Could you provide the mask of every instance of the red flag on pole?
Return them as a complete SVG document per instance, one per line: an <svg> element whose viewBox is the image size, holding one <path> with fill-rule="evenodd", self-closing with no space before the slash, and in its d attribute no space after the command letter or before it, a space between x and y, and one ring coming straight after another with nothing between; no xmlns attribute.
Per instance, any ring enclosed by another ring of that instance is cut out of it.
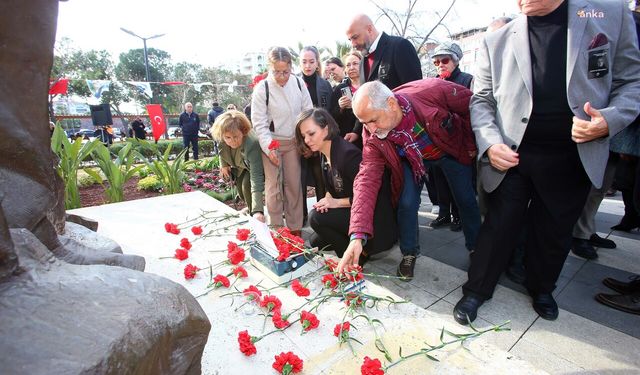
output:
<svg viewBox="0 0 640 375"><path fill-rule="evenodd" d="M154 138L157 141L164 133L166 128L166 124L161 105L159 104L150 104L146 105L148 115L152 125L152 130Z"/></svg>
<svg viewBox="0 0 640 375"><path fill-rule="evenodd" d="M59 80L54 82L50 87L49 91L49 95L63 94L67 94L68 90L68 86L69 80L67 79L61 79Z"/></svg>

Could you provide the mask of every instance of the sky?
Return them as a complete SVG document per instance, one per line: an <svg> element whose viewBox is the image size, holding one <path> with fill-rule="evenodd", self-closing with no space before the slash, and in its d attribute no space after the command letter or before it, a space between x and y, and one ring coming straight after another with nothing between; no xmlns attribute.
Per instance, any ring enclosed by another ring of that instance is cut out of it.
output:
<svg viewBox="0 0 640 375"><path fill-rule="evenodd" d="M231 1L199 0L70 0L59 3L57 38L69 37L75 47L85 50L93 49L109 51L115 60L120 53L143 46L143 41L121 31L121 27L132 31L142 37L165 34L161 37L147 41L147 46L164 50L170 53L174 62L185 61L201 64L205 66L221 66L241 59L244 53L265 51L272 46L296 47L298 42L334 49L336 41L346 42L345 31L354 15L361 13L369 14L374 21L380 13L369 0L325 0L313 2L286 0L235 0ZM440 39L446 39L447 31L454 33L470 28L486 26L493 18L518 13L517 0L456 0L456 4L445 21L447 28L439 27L436 32ZM444 12L451 1L419 0L416 9L423 10L428 6L432 7L429 11ZM408 0L383 1L377 0L379 4L399 11L407 7ZM375 23L380 31L391 31L388 23L381 19ZM433 25L432 17L424 16L420 25L427 29Z"/></svg>

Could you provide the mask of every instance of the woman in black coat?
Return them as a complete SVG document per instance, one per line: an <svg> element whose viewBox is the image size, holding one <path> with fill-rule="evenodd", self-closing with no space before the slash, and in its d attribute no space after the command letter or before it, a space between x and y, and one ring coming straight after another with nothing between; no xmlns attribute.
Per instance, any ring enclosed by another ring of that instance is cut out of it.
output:
<svg viewBox="0 0 640 375"><path fill-rule="evenodd" d="M314 108L300 113L295 131L298 147L303 151L319 152L326 194L318 200L309 214L309 224L315 232L311 239L311 244L320 248L327 247L341 257L349 243L349 227L353 186L362 158L362 151L341 137L336 122L326 110ZM397 228L395 220L396 215L391 204L390 176L387 171L383 178L383 184L378 196L374 218L375 236L368 241L360 258L363 265L371 255L391 248L397 240Z"/></svg>
<svg viewBox="0 0 640 375"><path fill-rule="evenodd" d="M331 104L330 108L331 114L337 123L342 137L362 150L362 125L358 120L354 114L351 105L351 98L361 84L359 72L362 55L356 51L352 51L344 57L346 77L343 81L334 88L331 98Z"/></svg>

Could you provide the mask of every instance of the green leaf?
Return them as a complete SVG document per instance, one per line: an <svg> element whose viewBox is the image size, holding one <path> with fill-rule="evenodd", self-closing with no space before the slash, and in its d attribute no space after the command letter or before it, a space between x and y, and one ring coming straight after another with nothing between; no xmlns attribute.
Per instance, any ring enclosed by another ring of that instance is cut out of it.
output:
<svg viewBox="0 0 640 375"><path fill-rule="evenodd" d="M93 180L101 184L103 183L103 181L102 177L99 173L94 170L90 168L85 168L84 171L86 173L91 177L93 178Z"/></svg>

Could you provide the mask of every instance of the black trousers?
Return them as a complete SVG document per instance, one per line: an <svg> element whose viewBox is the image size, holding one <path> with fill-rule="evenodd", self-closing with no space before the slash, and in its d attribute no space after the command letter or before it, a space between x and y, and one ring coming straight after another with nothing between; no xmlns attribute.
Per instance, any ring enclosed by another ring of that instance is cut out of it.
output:
<svg viewBox="0 0 640 375"><path fill-rule="evenodd" d="M446 178L441 168L437 166L433 166L429 169L431 170L431 175L437 194L437 199L439 207L439 217L447 217L451 215L456 219L460 218L457 207Z"/></svg>
<svg viewBox="0 0 640 375"><path fill-rule="evenodd" d="M303 213L304 223L307 223L307 214L308 210L307 203L307 186L311 186L315 187L316 199L319 200L325 197L326 191L322 170L320 154L314 155L308 158L301 157L301 180L303 196Z"/></svg>
<svg viewBox="0 0 640 375"><path fill-rule="evenodd" d="M327 246L326 251L330 250L335 251L338 256L342 257L350 241L349 234L350 212L351 208L337 208L330 209L325 213L319 213L315 209L310 211L309 216L309 224L315 232L310 241L312 246L316 246L321 249ZM398 236L398 232L396 220L396 213L391 204L390 193L390 186L388 174L385 173L383 185L377 198L376 206L374 214L374 237L370 238L364 247L364 251L369 255L377 254L390 248L396 243Z"/></svg>
<svg viewBox="0 0 640 375"><path fill-rule="evenodd" d="M183 135L183 142L184 148L188 149L187 150L185 154L185 160L189 160L189 146L191 145L193 152L193 158L198 161L198 136L197 134L195 135Z"/></svg>
<svg viewBox="0 0 640 375"><path fill-rule="evenodd" d="M573 227L581 213L591 185L579 158L575 144L564 147L536 146L528 146L523 144L519 150L520 162L518 166L510 169L497 189L488 195L488 212L479 234L475 253L472 257L467 282L463 287L464 294L486 299L491 298L499 277L508 264L512 251L518 244L519 236L526 227L525 256L526 280L525 285L531 293L552 293L569 251Z"/></svg>

